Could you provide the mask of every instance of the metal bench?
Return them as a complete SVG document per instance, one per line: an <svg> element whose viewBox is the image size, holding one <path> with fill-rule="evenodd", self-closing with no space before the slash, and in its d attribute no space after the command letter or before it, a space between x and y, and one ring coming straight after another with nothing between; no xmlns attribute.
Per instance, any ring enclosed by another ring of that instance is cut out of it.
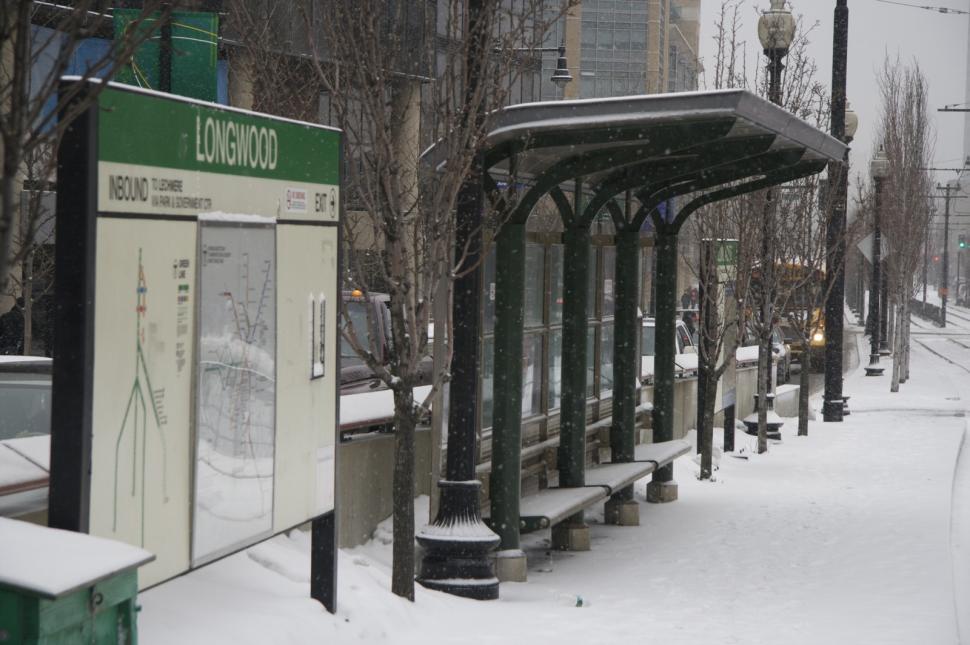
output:
<svg viewBox="0 0 970 645"><path fill-rule="evenodd" d="M691 445L681 439L661 443L640 445L636 450L637 461L627 463L603 464L586 471L586 486L570 488L548 488L522 499L520 505L521 532L526 533L550 527L603 500L690 451Z"/></svg>

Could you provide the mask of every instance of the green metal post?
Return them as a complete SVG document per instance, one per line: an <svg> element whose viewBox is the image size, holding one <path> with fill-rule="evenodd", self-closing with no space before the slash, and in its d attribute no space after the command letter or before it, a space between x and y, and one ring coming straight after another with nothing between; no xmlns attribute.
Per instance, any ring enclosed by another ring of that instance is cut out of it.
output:
<svg viewBox="0 0 970 645"><path fill-rule="evenodd" d="M639 298L639 230L628 231L624 230L616 234L615 277L615 311L613 417L610 439L612 463L625 463L634 461L635 435L636 385L640 361L637 350L637 313Z"/></svg>
<svg viewBox="0 0 970 645"><path fill-rule="evenodd" d="M508 222L504 225L497 239L496 264L495 344L492 449L492 466L490 481L491 529L500 536L500 550L519 549L520 525L521 416L525 257L526 253L526 232L524 224Z"/></svg>
<svg viewBox="0 0 970 645"><path fill-rule="evenodd" d="M563 272L563 332L562 351L560 443L558 455L559 483L560 487L577 487L585 485L585 439L587 368L587 336L588 332L587 293L589 262L590 234L588 228L567 228L563 234L564 251Z"/></svg>
<svg viewBox="0 0 970 645"><path fill-rule="evenodd" d="M656 307L656 326L653 410L653 442L659 442L673 440L674 382L675 376L677 261L677 233L660 226L656 238L657 270L655 278L657 298ZM673 480L673 466L669 465L657 470L653 476L653 481L668 482Z"/></svg>

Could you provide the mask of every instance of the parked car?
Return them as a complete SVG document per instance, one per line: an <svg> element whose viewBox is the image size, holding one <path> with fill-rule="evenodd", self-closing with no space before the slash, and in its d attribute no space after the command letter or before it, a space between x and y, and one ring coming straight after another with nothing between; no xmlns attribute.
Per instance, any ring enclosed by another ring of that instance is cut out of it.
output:
<svg viewBox="0 0 970 645"><path fill-rule="evenodd" d="M677 320L676 325L675 343L676 365L678 370L685 374L697 373L697 350L689 330L683 320ZM654 360L656 345L656 320L652 318L643 318L641 330L641 376L646 380L652 380L654 371Z"/></svg>
<svg viewBox="0 0 970 645"><path fill-rule="evenodd" d="M48 491L51 409L51 359L22 356L0 356L0 516L46 521L47 495Z"/></svg>
<svg viewBox="0 0 970 645"><path fill-rule="evenodd" d="M390 312L388 308L389 295L381 293L371 293L365 296L360 290L343 291L344 302L358 340L369 345L370 350L383 365L389 362L392 343ZM357 354L351 345L341 334L340 340L341 356L341 372L340 391L341 395L354 394L386 389L385 385L371 370ZM417 385L426 385L431 383L433 372L433 363L430 354L430 339L428 353L419 364ZM345 326L341 322L340 329Z"/></svg>

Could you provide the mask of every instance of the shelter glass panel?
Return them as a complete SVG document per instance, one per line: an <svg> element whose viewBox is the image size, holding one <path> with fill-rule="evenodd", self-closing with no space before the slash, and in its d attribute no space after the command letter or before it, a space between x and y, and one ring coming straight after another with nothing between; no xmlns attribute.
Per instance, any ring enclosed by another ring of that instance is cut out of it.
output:
<svg viewBox="0 0 970 645"><path fill-rule="evenodd" d="M493 399L494 377L494 337L489 336L484 339L481 360L481 414L482 420L481 424L482 428L486 428L491 427L493 418Z"/></svg>
<svg viewBox="0 0 970 645"><path fill-rule="evenodd" d="M550 410L559 409L561 402L562 340L562 334L561 330L554 330L550 333L549 342L548 375L548 406Z"/></svg>
<svg viewBox="0 0 970 645"><path fill-rule="evenodd" d="M613 387L614 339L614 334L613 323L601 325L600 344L600 384L599 391L603 393L612 391Z"/></svg>
<svg viewBox="0 0 970 645"><path fill-rule="evenodd" d="M562 322L562 314L564 287L563 276L563 250L561 245L553 245L549 247L547 255L550 271L549 312L549 322L552 324L558 324Z"/></svg>
<svg viewBox="0 0 970 645"><path fill-rule="evenodd" d="M541 406L542 392L542 334L527 334L523 339L522 390L522 417L529 417L540 414L542 410Z"/></svg>
<svg viewBox="0 0 970 645"><path fill-rule="evenodd" d="M495 252L493 248L486 257L482 267L482 277L483 291L482 298L483 320L483 328L485 333L490 333L494 331L495 309Z"/></svg>
<svg viewBox="0 0 970 645"><path fill-rule="evenodd" d="M524 296L524 320L527 327L541 325L543 321L543 307L544 281L542 277L544 273L544 262L545 248L539 244L528 244L526 248Z"/></svg>
<svg viewBox="0 0 970 645"><path fill-rule="evenodd" d="M603 247L603 295L602 316L607 317L614 315L615 305L615 291L614 287L615 279L615 247Z"/></svg>

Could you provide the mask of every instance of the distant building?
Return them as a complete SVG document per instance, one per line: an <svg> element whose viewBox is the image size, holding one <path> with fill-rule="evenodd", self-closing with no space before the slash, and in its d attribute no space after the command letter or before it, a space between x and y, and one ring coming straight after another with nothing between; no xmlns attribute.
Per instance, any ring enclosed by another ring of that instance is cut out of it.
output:
<svg viewBox="0 0 970 645"><path fill-rule="evenodd" d="M616 96L696 90L700 67L697 55L699 40L700 0L582 0L548 35L546 45L552 47L564 41L571 72L575 80L561 91L545 79L542 86L542 98L549 101L558 98L600 98ZM543 57L543 78L548 78L556 63L555 57Z"/></svg>

